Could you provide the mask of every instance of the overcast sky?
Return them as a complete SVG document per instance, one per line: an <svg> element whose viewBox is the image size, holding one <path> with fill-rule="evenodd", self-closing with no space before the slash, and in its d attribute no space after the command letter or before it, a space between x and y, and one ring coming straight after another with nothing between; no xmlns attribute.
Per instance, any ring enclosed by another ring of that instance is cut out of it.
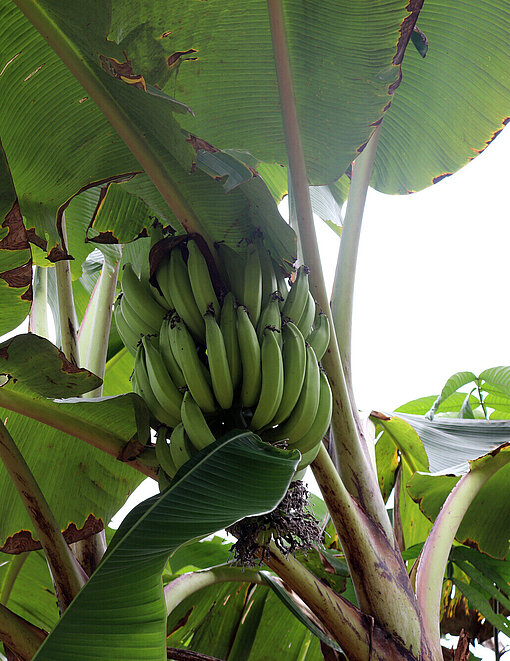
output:
<svg viewBox="0 0 510 661"><path fill-rule="evenodd" d="M510 131L506 128L484 152L456 174L421 192L406 196L388 196L369 189L360 244L354 301L353 340L353 377L358 406L363 409L391 410L414 398L439 393L446 379L456 371L469 370L477 373L489 367L510 364L508 287L510 282L510 261L508 253L510 244L509 177ZM339 241L328 227L319 222L318 231L324 266L332 280Z"/></svg>

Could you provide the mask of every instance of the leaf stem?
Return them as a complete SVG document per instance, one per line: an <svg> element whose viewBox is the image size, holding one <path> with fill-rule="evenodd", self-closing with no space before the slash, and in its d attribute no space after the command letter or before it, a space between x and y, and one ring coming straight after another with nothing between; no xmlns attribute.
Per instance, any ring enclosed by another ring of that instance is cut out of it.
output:
<svg viewBox="0 0 510 661"><path fill-rule="evenodd" d="M324 312L328 314L332 330L334 326L326 290L314 224L308 181L296 107L285 29L285 22L281 0L268 0L268 6L284 131L289 163L299 236L305 262L310 268L310 286L314 297ZM342 477L349 491L359 499L370 514L384 529L389 539L393 539L391 525L379 489L375 472L371 464L370 455L362 430L356 424L348 393L335 334L333 330L328 350L321 361L327 373L333 396L333 405L332 427L339 457L344 459L338 464Z"/></svg>
<svg viewBox="0 0 510 661"><path fill-rule="evenodd" d="M171 613L182 601L199 590L217 584L227 582L246 582L266 585L265 581L257 570L224 565L205 570L185 573L179 576L165 586L164 593L167 615Z"/></svg>
<svg viewBox="0 0 510 661"><path fill-rule="evenodd" d="M52 400L48 400L41 398L35 398L12 390L8 386L0 387L0 406L38 421L60 430L92 445L118 459L123 456L126 444L124 439L106 430L90 421L76 418L72 415L62 410L58 410L58 404L54 404ZM129 465L151 478L157 479L157 473L154 466L141 455L134 459L128 461Z"/></svg>
<svg viewBox="0 0 510 661"><path fill-rule="evenodd" d="M0 639L14 652L20 657L21 661L29 661L34 656L44 640L46 636L45 632L14 613L0 603Z"/></svg>
<svg viewBox="0 0 510 661"><path fill-rule="evenodd" d="M270 546L270 556L264 561L284 582L291 590L295 592L320 620L330 635L337 641L351 661L389 661L410 661L418 658L418 654L410 656L408 651L401 646L398 640L391 637L376 624L372 618L362 612L351 603L336 593L310 572L292 555L285 557L272 542ZM429 658L424 656L422 661Z"/></svg>
<svg viewBox="0 0 510 661"><path fill-rule="evenodd" d="M443 580L450 551L459 527L467 510L482 487L493 474L505 465L504 453L495 451L495 455L486 455L479 464L472 464L469 472L462 477L447 497L433 525L430 533L424 545L417 564L415 589L420 610L422 614L426 634L429 640L436 641L438 647L435 651L440 660L440 608Z"/></svg>
<svg viewBox="0 0 510 661"><path fill-rule="evenodd" d="M333 287L331 304L333 321L339 347L342 365L353 410L356 411L355 401L352 384L351 345L353 298L356 267L359 243L366 197L377 149L381 126L380 124L374 131L365 148L354 162L349 193Z"/></svg>
<svg viewBox="0 0 510 661"><path fill-rule="evenodd" d="M481 388L481 382L480 378L476 378L476 386L478 394L479 401L483 411L485 419L488 419L486 406L483 399Z"/></svg>
<svg viewBox="0 0 510 661"><path fill-rule="evenodd" d="M165 167L163 162L153 149L144 135L96 74L83 55L38 2L31 0L13 0L19 8L31 22L61 59L103 113L150 178L186 232L196 232L208 237L198 218Z"/></svg>
<svg viewBox="0 0 510 661"><path fill-rule="evenodd" d="M99 564L107 548L105 531L103 530L95 534L71 544L69 544L74 556L88 577L91 576Z"/></svg>
<svg viewBox="0 0 510 661"><path fill-rule="evenodd" d="M0 456L18 492L31 519L43 548L53 577L60 609L64 612L85 582L86 578L80 570L66 542L51 510L33 475L4 424L0 421Z"/></svg>
<svg viewBox="0 0 510 661"><path fill-rule="evenodd" d="M11 559L3 580L0 590L0 603L5 605L8 601L15 582L24 564L28 557L29 552L25 552L16 555Z"/></svg>
<svg viewBox="0 0 510 661"><path fill-rule="evenodd" d="M421 645L421 626L415 597L410 585L405 566L400 553L388 539L380 527L373 523L346 489L340 478L323 444L312 466L312 469L327 506L343 548L360 606L363 612L371 615L388 633L401 639L405 647L417 655Z"/></svg>

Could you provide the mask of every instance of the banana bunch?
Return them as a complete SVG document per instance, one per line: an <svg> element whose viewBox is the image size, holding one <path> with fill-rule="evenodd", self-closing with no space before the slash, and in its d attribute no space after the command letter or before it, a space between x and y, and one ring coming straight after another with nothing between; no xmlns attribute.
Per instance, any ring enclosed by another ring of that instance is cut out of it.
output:
<svg viewBox="0 0 510 661"><path fill-rule="evenodd" d="M331 419L332 399L328 381L319 363L328 347L330 333L328 317L318 310L308 285L308 267L300 266L290 288L260 241L250 244L245 258L223 243L215 245L229 282L220 282L216 273L213 279L208 264L212 260L202 252L203 239L188 238L175 244L159 263L152 279L139 278L129 263L124 268L121 294L115 305L114 316L121 339L134 357L133 390L144 399L153 417L153 426L158 428L156 455L161 467L162 489L184 463L230 429L244 427L253 430L268 442L287 442L289 447L300 450L302 458L297 471L304 469L315 457Z"/></svg>

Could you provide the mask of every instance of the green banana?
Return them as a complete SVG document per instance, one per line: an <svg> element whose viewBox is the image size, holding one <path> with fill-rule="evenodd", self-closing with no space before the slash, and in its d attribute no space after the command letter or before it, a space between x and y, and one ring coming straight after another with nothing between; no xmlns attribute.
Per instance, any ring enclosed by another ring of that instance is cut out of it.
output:
<svg viewBox="0 0 510 661"><path fill-rule="evenodd" d="M330 425L332 410L332 395L326 374L321 369L320 373L319 396L319 401L317 410L311 426L305 434L299 438L289 441L289 448L293 449L297 449L304 455L310 453L322 440Z"/></svg>
<svg viewBox="0 0 510 661"><path fill-rule="evenodd" d="M299 398L305 377L306 363L306 351L305 340L296 325L291 322L287 322L284 327L283 332L283 344L284 386L283 394L281 402L272 422L273 425L278 424L284 421L290 416L294 409Z"/></svg>
<svg viewBox="0 0 510 661"><path fill-rule="evenodd" d="M308 278L309 268L303 265L298 268L296 278L287 296L282 309L282 315L288 317L296 324L302 316L308 301Z"/></svg>
<svg viewBox="0 0 510 661"><path fill-rule="evenodd" d="M181 408L181 416L185 431L195 449L200 451L216 440L210 429L200 407L195 401L188 390L183 397Z"/></svg>
<svg viewBox="0 0 510 661"><path fill-rule="evenodd" d="M136 348L140 338L132 328L128 325L123 317L119 300L114 307L114 318L118 333L124 345L133 356L136 354Z"/></svg>
<svg viewBox="0 0 510 661"><path fill-rule="evenodd" d="M142 334L153 334L159 332L159 326L156 328L148 323L132 306L124 293L120 299L120 306L122 314L127 324L138 336ZM142 315L143 308L140 310Z"/></svg>
<svg viewBox="0 0 510 661"><path fill-rule="evenodd" d="M169 284L171 279L170 274L170 254L166 258L161 260L156 271L155 277L164 299L169 309L175 309L170 290L171 288Z"/></svg>
<svg viewBox="0 0 510 661"><path fill-rule="evenodd" d="M309 290L307 301L303 312L299 320L296 324L302 333L305 338L309 335L312 329L315 316L316 312L316 304L313 296Z"/></svg>
<svg viewBox="0 0 510 661"><path fill-rule="evenodd" d="M174 418L178 421L180 420L180 411L182 395L172 380L165 366L160 352L152 343L149 337L143 336L142 342L145 352L145 361L148 375L152 389L160 405Z"/></svg>
<svg viewBox="0 0 510 661"><path fill-rule="evenodd" d="M198 355L195 343L191 335L186 326L178 316L173 316L170 322L170 342L175 356L184 376L187 385L194 399L202 410L206 412L211 412L215 410L216 406L213 393L203 370L204 366Z"/></svg>
<svg viewBox="0 0 510 661"><path fill-rule="evenodd" d="M258 401L261 384L261 368L260 347L255 329L250 319L246 307L242 306L238 306L237 311L237 326L242 368L241 403L243 407L253 407Z"/></svg>
<svg viewBox="0 0 510 661"><path fill-rule="evenodd" d="M201 343L203 342L205 335L205 330L203 318L196 304L188 274L187 267L180 249L177 247L170 252L170 265L168 271L168 275L167 286L170 292L173 303L178 314L187 326L195 339Z"/></svg>
<svg viewBox="0 0 510 661"><path fill-rule="evenodd" d="M162 307L167 311L173 309L173 305L170 300L170 304L156 286L154 286L146 279L147 286L154 300ZM142 277L140 280L143 282Z"/></svg>
<svg viewBox="0 0 510 661"><path fill-rule="evenodd" d="M271 294L278 290L278 284L275 271L273 267L273 262L269 253L265 247L262 240L257 240L256 244L259 255L262 273L262 301L263 303L268 301Z"/></svg>
<svg viewBox="0 0 510 661"><path fill-rule="evenodd" d="M160 331L159 338L159 349L165 365L175 385L179 388L186 386L186 381L179 365L174 355L170 342L170 320L167 316L163 321Z"/></svg>
<svg viewBox="0 0 510 661"><path fill-rule="evenodd" d="M158 486L160 493L162 493L172 486L172 481L167 475L164 470L160 469L157 476Z"/></svg>
<svg viewBox="0 0 510 661"><path fill-rule="evenodd" d="M306 362L305 377L299 398L294 409L288 419L282 424L275 428L268 431L266 435L268 440L279 440L288 439L289 444L293 443L304 436L311 426L315 418L319 402L320 369L313 349L309 346L306 347Z"/></svg>
<svg viewBox="0 0 510 661"><path fill-rule="evenodd" d="M167 310L154 300L149 283L140 281L134 271L131 264L127 263L124 267L122 277L121 287L125 297L133 309L153 328L158 332Z"/></svg>
<svg viewBox="0 0 510 661"><path fill-rule="evenodd" d="M243 295L244 268L245 264L244 259L238 252L223 242L217 242L215 247L227 273L229 280L230 288L238 302L242 301Z"/></svg>
<svg viewBox="0 0 510 661"><path fill-rule="evenodd" d="M179 423L173 430L170 439L170 450L172 458L177 470L188 461L190 460L193 455L195 450L186 433L183 424Z"/></svg>
<svg viewBox="0 0 510 661"><path fill-rule="evenodd" d="M206 347L209 369L211 375L213 392L222 409L228 409L232 406L234 390L223 336L219 325L216 320L213 311L204 315L206 334Z"/></svg>
<svg viewBox="0 0 510 661"><path fill-rule="evenodd" d="M291 482L295 482L299 480L302 480L306 472L306 466L305 468L298 470L296 470L291 480Z"/></svg>
<svg viewBox="0 0 510 661"><path fill-rule="evenodd" d="M282 308L287 297L289 291L288 282L284 276L280 267L272 258L271 260L277 283L277 289L280 294L282 298L280 304L280 308Z"/></svg>
<svg viewBox="0 0 510 661"><path fill-rule="evenodd" d="M189 279L196 304L201 314L205 315L212 304L216 319L219 319L220 308L211 278L207 262L198 245L195 241L188 241L187 245L189 254L187 264Z"/></svg>
<svg viewBox="0 0 510 661"><path fill-rule="evenodd" d="M282 397L284 385L284 373L282 355L276 336L277 332L267 328L265 329L261 349L261 367L262 379L260 395L257 406L254 412L250 427L255 430L260 429L269 423L273 418L280 404Z"/></svg>
<svg viewBox="0 0 510 661"><path fill-rule="evenodd" d="M307 341L313 348L319 361L322 359L328 347L330 339L330 326L328 316L322 312L318 316L315 326L307 338Z"/></svg>
<svg viewBox="0 0 510 661"><path fill-rule="evenodd" d="M254 327L256 327L260 315L262 296L262 270L258 251L254 246L247 256L245 265L243 281L243 293L242 300L243 304L247 309L251 320Z"/></svg>
<svg viewBox="0 0 510 661"><path fill-rule="evenodd" d="M296 473L300 472L308 467L315 459L319 451L322 440L315 445L311 449L306 452L302 453L301 459L296 469Z"/></svg>
<svg viewBox="0 0 510 661"><path fill-rule="evenodd" d="M152 389L145 362L145 351L141 342L137 348L134 364L134 369L133 388L134 392L144 399L147 406L157 421L170 427L174 427L178 423L179 419L172 416L161 406Z"/></svg>
<svg viewBox="0 0 510 661"><path fill-rule="evenodd" d="M157 430L155 449L156 458L161 468L169 477L173 478L177 470L175 463L172 457L170 447L167 442L167 428L164 425Z"/></svg>
<svg viewBox="0 0 510 661"><path fill-rule="evenodd" d="M220 326L224 341L231 377L234 390L241 381L241 361L239 345L237 333L237 318L234 294L230 291L224 297L221 313Z"/></svg>
<svg viewBox="0 0 510 661"><path fill-rule="evenodd" d="M274 291L265 299L265 304L260 315L257 327L257 336L261 344L265 328L269 326L277 331L277 338L280 348L282 344L281 331L281 317L279 304L280 302L280 296L278 292Z"/></svg>

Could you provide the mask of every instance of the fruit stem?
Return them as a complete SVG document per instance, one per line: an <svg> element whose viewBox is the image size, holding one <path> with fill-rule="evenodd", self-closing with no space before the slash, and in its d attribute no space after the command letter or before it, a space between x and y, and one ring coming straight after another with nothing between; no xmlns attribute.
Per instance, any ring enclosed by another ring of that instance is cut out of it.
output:
<svg viewBox="0 0 510 661"><path fill-rule="evenodd" d="M185 573L179 576L165 586L164 593L167 615L171 613L182 601L199 590L219 583L228 582L243 582L266 585L264 580L258 570L222 565L206 570Z"/></svg>

